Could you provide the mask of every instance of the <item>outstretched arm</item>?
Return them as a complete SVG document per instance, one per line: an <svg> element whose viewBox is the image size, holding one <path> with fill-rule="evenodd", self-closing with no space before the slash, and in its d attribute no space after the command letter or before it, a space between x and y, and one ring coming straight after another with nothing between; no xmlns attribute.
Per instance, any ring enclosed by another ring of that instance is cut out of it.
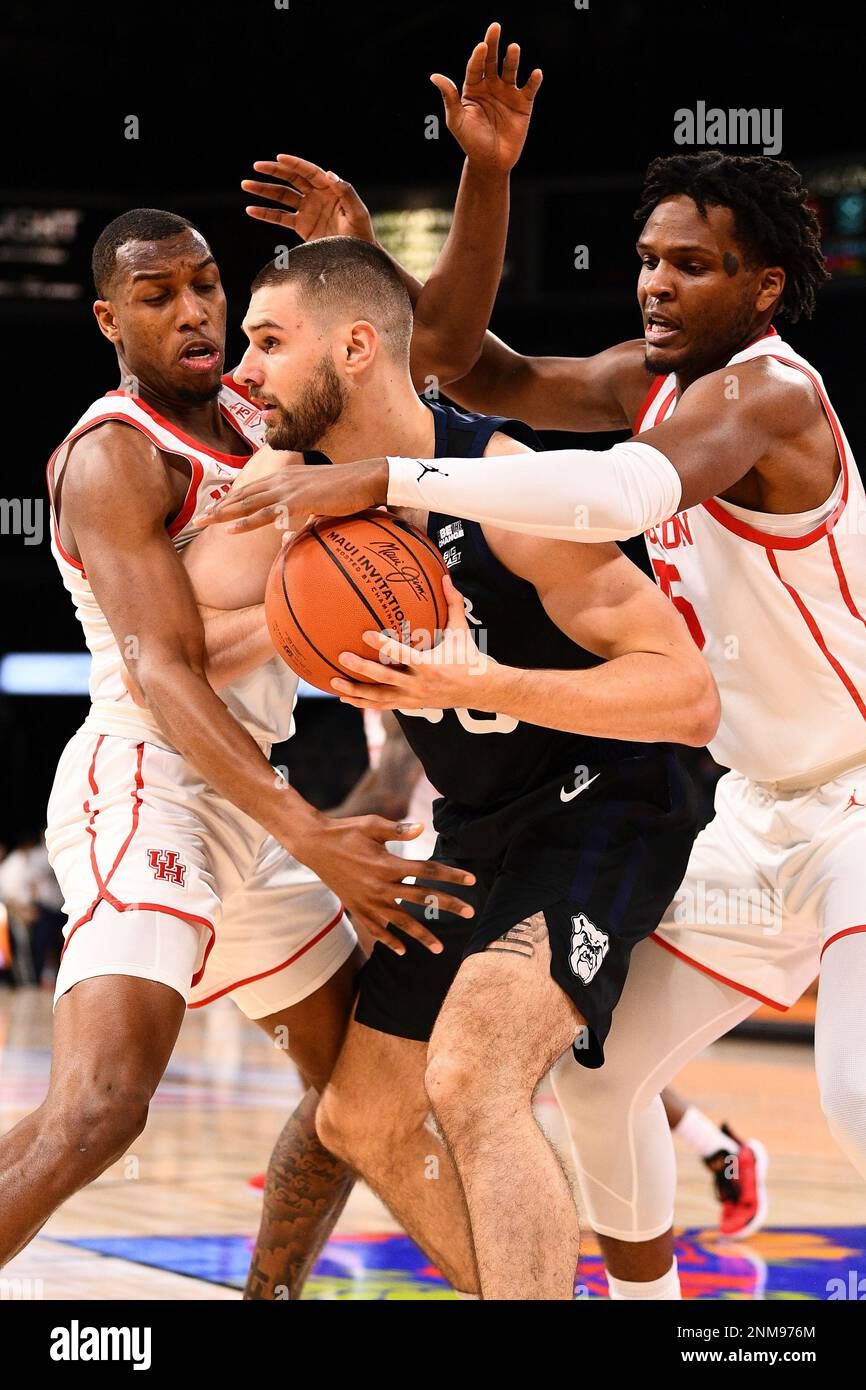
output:
<svg viewBox="0 0 866 1390"><path fill-rule="evenodd" d="M683 394L672 418L606 450L568 449L537 452L529 465L523 452L495 449L481 459L437 458L434 470L418 459L386 458L343 464L338 468L288 467L216 505L208 519L243 530L264 526L274 515L346 515L378 504L453 514L518 533L591 543L627 539L727 490L754 469L768 511L796 511L819 504L828 494L828 480L839 472L833 439L814 386L799 369L763 356L736 366L736 391L732 391L730 368L711 373L693 383Z"/></svg>
<svg viewBox="0 0 866 1390"><path fill-rule="evenodd" d="M428 389L433 378L442 385L468 372L480 354L501 277L509 213L509 175L522 150L535 97L543 76L538 68L532 72L523 87L516 86L520 53L517 43L507 47L500 76L498 54L500 26L492 23L469 59L461 94L449 78L435 73L431 79L443 96L447 126L467 155L450 232L425 286L395 261L415 308L411 366L417 389ZM252 217L291 229L306 240L329 235L352 235L374 243L375 234L368 211L351 185L313 164L293 156L279 155L275 161L258 161L254 168L281 183L244 180L242 186L249 194L278 203L276 209L252 205L246 209Z"/></svg>
<svg viewBox="0 0 866 1390"><path fill-rule="evenodd" d="M581 541L624 540L663 522L673 514L723 493L754 469L761 488L776 505L766 510L796 511L805 503L787 505L804 479L817 505L827 494L827 473L815 467L815 456L833 458L832 438L815 389L802 371L768 357L761 357L701 377L684 391L671 418L608 450L568 449L536 453L528 474L523 454L490 455L478 461L443 459L420 482L418 460L388 459L388 483L383 480L381 460L358 465L355 491L363 480L374 497L383 494L390 505L452 513L515 531Z"/></svg>
<svg viewBox="0 0 866 1390"><path fill-rule="evenodd" d="M463 600L449 576L444 581L449 620L441 642L429 651L417 652L382 633L367 632L363 638L380 659L366 659L345 651L339 659L346 669L370 684L335 677L331 685L344 701L362 709L476 708L563 731L630 741L673 741L701 747L715 735L720 715L718 692L709 669L678 613L653 583L614 545L574 545L484 528L492 552L509 571L533 585L550 619L576 644L602 658L601 664L589 670L528 670L507 666L479 651L464 613ZM488 452L517 446L528 467L539 457L498 432L490 441Z"/></svg>
<svg viewBox="0 0 866 1390"><path fill-rule="evenodd" d="M539 429L599 431L629 428L647 391L643 340L632 340L588 357L557 357L526 355L515 351L487 329L499 284L506 238L509 197L508 178L482 168L470 156L464 166L449 235L425 285L391 256L411 299L415 316L410 365L417 390L427 389L431 375L448 387L448 396L469 409L514 416ZM255 171L278 181L243 180L244 190L277 206L249 205L245 211L253 218L292 230L305 240L343 234L378 245L371 215L352 184L300 157L279 154L275 160L255 162Z"/></svg>

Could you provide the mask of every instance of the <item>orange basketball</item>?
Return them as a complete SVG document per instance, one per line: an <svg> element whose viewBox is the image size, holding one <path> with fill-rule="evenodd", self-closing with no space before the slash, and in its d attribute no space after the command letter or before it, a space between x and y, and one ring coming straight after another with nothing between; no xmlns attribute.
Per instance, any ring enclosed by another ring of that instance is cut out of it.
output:
<svg viewBox="0 0 866 1390"><path fill-rule="evenodd" d="M373 509L345 518L320 518L297 533L276 559L266 586L265 609L270 634L277 651L294 671L311 684L332 694L330 682L336 676L362 680L339 664L339 654L346 650L375 660L375 652L362 641L363 632L376 629L394 633L402 641L424 650L435 644L446 623L447 609L440 582L446 571L436 546L413 525L386 512Z"/></svg>

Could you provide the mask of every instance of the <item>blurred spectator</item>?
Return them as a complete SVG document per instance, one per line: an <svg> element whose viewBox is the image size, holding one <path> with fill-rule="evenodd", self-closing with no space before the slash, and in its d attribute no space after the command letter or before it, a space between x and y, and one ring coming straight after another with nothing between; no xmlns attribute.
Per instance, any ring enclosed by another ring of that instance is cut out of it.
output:
<svg viewBox="0 0 866 1390"><path fill-rule="evenodd" d="M42 831L23 836L18 845L0 862L0 901L5 909L13 959L13 974L18 983L53 984L62 947L62 897L48 860Z"/></svg>

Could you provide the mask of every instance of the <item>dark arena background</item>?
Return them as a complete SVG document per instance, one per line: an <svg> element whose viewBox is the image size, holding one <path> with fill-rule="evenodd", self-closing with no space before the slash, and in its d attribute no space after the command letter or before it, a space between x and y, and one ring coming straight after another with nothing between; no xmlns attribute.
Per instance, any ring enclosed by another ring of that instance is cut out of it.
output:
<svg viewBox="0 0 866 1390"><path fill-rule="evenodd" d="M252 0L223 4L37 5L7 0L2 19L0 283L6 452L2 486L0 677L0 844L8 851L40 834L57 759L86 712L87 662L78 624L50 553L45 461L88 403L117 384L114 356L93 322L89 256L101 227L130 206L169 208L201 226L217 258L229 301L227 368L240 358L249 281L287 235L246 217L240 184L255 160L296 153L349 180L371 209L381 243L424 279L445 239L463 161L428 75L437 70L461 83L468 54L493 18L522 46L521 81L536 64L545 72L524 152L513 174L509 251L491 327L525 353L585 355L642 332L636 302L635 210L649 159L675 151L675 113L682 108L759 108L775 116L781 143L773 152L803 170L820 223L831 281L820 291L816 314L789 330L790 341L821 372L857 459L866 460L862 331L866 306L866 133L862 110L862 30L856 6L544 0L532 5L430 0L427 4ZM284 1064L224 1001L211 1018L192 1017L156 1100L136 1182L120 1163L68 1206L9 1270L50 1298L120 1299L239 1298L258 1217L258 1190L249 1186L300 1089L283 1077ZM680 1153L679 1260L687 1299L823 1299L866 1297L866 1197L821 1117L810 1061L814 1001L807 996L784 1018L768 1011L690 1066L682 1085L695 1105L762 1138L771 1153L771 1210L763 1232L734 1246L714 1242L716 1210L708 1177L693 1154ZM377 1204L356 1194L305 1295L323 1298L450 1298L450 1288ZM339 802L368 764L360 713L308 689L298 701L296 738L273 751L298 790L323 809ZM43 1096L50 1044L50 996L2 955L0 947L0 1133ZM599 1250L585 1231L584 1297L607 1296ZM707 753L691 753L709 820L717 769ZM608 448L614 436L581 436L580 444ZM575 437L548 433L546 447L565 447ZM643 543L627 550L646 569Z"/></svg>

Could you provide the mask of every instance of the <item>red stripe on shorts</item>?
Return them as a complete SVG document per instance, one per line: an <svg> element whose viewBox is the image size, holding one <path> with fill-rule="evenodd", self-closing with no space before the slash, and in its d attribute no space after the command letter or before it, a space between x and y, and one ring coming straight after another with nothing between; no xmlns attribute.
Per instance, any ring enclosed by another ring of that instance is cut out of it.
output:
<svg viewBox="0 0 866 1390"><path fill-rule="evenodd" d="M115 910L121 912L140 910L161 912L192 924L203 926L211 933L201 968L193 978L192 985L201 979L207 959L215 939L214 924L208 919L160 904L141 902L128 903L119 899L109 891L108 885L122 861L138 829L144 784L142 767L144 746L143 742L136 746L137 757L131 795L133 804L130 830L119 850L107 875L103 881L96 859L96 818L99 813L99 807L90 812L90 798L85 799L82 810L91 817L86 828L91 840L90 851L91 866L97 889L97 894L86 913L73 924L65 940L61 959L77 929L90 921L99 904L104 901ZM98 785L96 779L96 760L105 736L99 735L88 772L88 782L94 796L98 795Z"/></svg>
<svg viewBox="0 0 866 1390"><path fill-rule="evenodd" d="M274 967L228 985L204 999L187 1005L190 1009L199 1008L210 1003L234 990L280 972L293 964L338 925L344 914L342 903L339 910L332 920L288 959ZM204 966L198 977L203 974Z"/></svg>
<svg viewBox="0 0 866 1390"><path fill-rule="evenodd" d="M777 1011L786 1012L792 1005L779 1003L740 983L723 975L686 954L663 939L653 933L649 939L699 971Z"/></svg>

